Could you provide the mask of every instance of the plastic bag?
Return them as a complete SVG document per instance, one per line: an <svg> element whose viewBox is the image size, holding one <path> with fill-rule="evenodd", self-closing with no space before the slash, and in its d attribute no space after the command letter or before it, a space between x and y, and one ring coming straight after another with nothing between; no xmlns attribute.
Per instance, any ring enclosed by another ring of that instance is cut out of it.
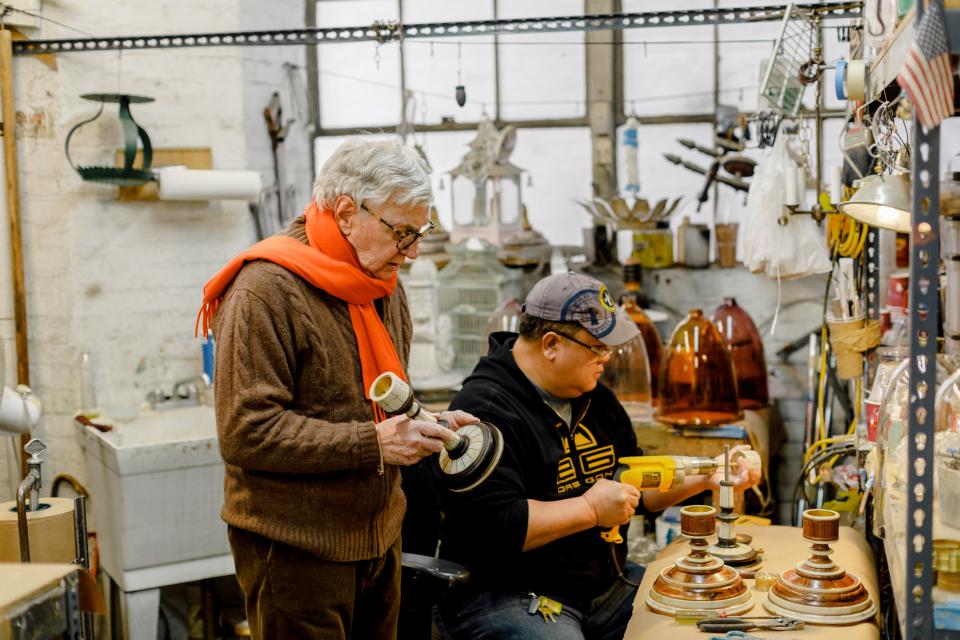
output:
<svg viewBox="0 0 960 640"><path fill-rule="evenodd" d="M830 272L831 266L824 232L809 215L787 215L786 225L779 221L785 214L786 184L785 176L787 172L796 172L797 168L787 151L788 136L780 135L766 158L759 163L750 185L740 238L740 250L745 266L755 273L762 273L771 278L784 279L795 279L813 274Z"/></svg>

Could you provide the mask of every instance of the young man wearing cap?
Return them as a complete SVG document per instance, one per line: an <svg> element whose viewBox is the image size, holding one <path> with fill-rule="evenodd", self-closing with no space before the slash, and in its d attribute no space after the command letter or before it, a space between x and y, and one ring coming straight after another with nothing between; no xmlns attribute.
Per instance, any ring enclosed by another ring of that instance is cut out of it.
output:
<svg viewBox="0 0 960 640"><path fill-rule="evenodd" d="M517 333L491 334L488 355L483 357L451 404L499 427L505 439L502 459L488 480L467 493L444 494L445 521L440 555L466 565L472 573L468 591L442 611L440 624L454 639L543 639L621 638L629 621L636 590L643 569L625 561L626 543L613 547L599 537L602 529L628 523L633 513L659 510L715 485L719 479L690 478L669 493L640 492L632 486L611 480L619 457L638 454L637 440L628 416L611 391L597 382L614 348L636 337L640 330L614 302L602 282L578 273L552 275L538 282L526 298ZM738 479L742 489L757 482L759 473L746 473Z"/></svg>

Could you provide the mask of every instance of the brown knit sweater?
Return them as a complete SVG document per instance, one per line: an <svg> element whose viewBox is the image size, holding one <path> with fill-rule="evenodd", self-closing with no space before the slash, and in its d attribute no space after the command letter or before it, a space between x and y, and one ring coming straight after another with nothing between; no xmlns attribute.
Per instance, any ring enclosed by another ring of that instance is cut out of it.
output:
<svg viewBox="0 0 960 640"><path fill-rule="evenodd" d="M225 499L221 516L228 524L336 561L352 561L380 556L398 539L406 505L397 468L388 464L383 475L378 474L380 454L370 401L364 398L358 348L346 302L317 289L281 266L263 260L246 264L227 290L214 319L216 346L216 407L219 444L225 464ZM398 285L393 295L382 300L382 318L405 367L408 360L412 326L403 288ZM303 216L293 222L285 233L307 244Z"/></svg>

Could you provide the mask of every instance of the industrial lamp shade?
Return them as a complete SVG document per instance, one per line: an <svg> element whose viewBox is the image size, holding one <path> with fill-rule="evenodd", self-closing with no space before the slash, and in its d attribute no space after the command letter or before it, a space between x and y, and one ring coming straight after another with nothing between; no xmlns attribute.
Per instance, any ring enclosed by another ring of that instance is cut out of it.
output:
<svg viewBox="0 0 960 640"><path fill-rule="evenodd" d="M893 175L870 175L860 181L860 186L849 201L837 205L841 212L861 222L871 226L900 232L909 233L912 228L911 216L910 183L906 174L897 174Z"/></svg>

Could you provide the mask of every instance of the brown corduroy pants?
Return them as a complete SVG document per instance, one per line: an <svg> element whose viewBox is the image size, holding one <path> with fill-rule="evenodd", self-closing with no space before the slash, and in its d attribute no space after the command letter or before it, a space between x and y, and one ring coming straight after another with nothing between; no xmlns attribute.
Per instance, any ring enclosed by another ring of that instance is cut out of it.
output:
<svg viewBox="0 0 960 640"><path fill-rule="evenodd" d="M369 560L341 562L323 560L306 551L280 543L241 529L228 527L228 536L235 562L237 579L244 594L246 612L253 640L396 640L400 590L401 550L399 539L383 556Z"/></svg>

